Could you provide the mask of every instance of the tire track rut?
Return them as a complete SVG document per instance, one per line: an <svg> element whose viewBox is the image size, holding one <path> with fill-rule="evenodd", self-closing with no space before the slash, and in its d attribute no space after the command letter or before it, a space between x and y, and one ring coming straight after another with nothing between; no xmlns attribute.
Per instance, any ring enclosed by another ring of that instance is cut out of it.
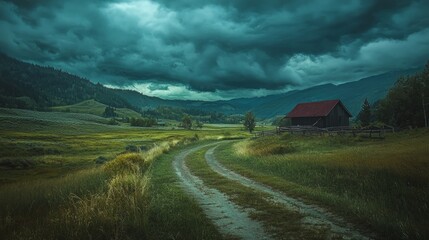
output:
<svg viewBox="0 0 429 240"><path fill-rule="evenodd" d="M185 163L185 158L190 154L202 148L217 144L217 143L202 145L189 149L185 150L180 153L174 158L173 165L175 171L181 181L181 183L186 191L196 199L206 214L217 227L222 234L227 237L237 237L243 239L271 239L262 226L262 224L250 218L248 210L243 209L229 200L228 197L216 189L205 186L202 180L197 177L192 175Z"/></svg>
<svg viewBox="0 0 429 240"><path fill-rule="evenodd" d="M353 225L348 223L343 219L317 206L313 205L307 204L295 198L288 196L283 192L275 190L268 186L243 176L226 168L220 163L216 159L214 155L214 150L219 146L219 142L217 145L211 148L205 153L205 157L208 164L215 172L231 180L238 182L242 185L267 194L269 195L272 201L282 204L287 208L298 212L303 215L302 224L307 227L328 228L330 233L330 238L336 238L341 237L344 239L370 239L355 229Z"/></svg>

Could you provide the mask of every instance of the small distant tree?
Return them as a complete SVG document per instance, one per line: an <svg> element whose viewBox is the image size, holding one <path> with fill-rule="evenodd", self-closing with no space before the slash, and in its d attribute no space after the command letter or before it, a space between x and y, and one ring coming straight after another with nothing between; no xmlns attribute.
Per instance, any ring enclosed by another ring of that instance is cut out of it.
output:
<svg viewBox="0 0 429 240"><path fill-rule="evenodd" d="M117 115L115 111L115 108L111 107L112 106L107 106L104 111L102 115L104 117L108 118L112 117L116 117Z"/></svg>
<svg viewBox="0 0 429 240"><path fill-rule="evenodd" d="M186 129L191 129L192 127L192 120L190 116L188 115L184 115L182 119L182 127Z"/></svg>
<svg viewBox="0 0 429 240"><path fill-rule="evenodd" d="M195 123L195 127L201 129L203 127L203 123L201 122L197 119Z"/></svg>
<svg viewBox="0 0 429 240"><path fill-rule="evenodd" d="M119 125L119 123L114 119L116 118L110 118L110 119L107 124L110 125Z"/></svg>
<svg viewBox="0 0 429 240"><path fill-rule="evenodd" d="M244 124L245 129L249 131L251 134L254 129L256 125L255 118L254 114L251 112L247 112L245 116L243 126Z"/></svg>
<svg viewBox="0 0 429 240"><path fill-rule="evenodd" d="M371 119L371 107L367 99L368 98L366 98L362 106L360 113L358 114L358 118L360 121L362 126L365 127L370 125Z"/></svg>

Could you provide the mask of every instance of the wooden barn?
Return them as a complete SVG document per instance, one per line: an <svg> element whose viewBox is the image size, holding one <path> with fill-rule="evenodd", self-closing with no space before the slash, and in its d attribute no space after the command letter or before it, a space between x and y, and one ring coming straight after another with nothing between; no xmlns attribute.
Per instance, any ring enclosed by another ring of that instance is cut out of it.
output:
<svg viewBox="0 0 429 240"><path fill-rule="evenodd" d="M349 119L352 115L351 114L340 100L327 100L329 101L324 101L304 103L297 104L293 110L287 114L286 118L290 118L292 126L313 126L321 128L334 127L345 126L349 126Z"/></svg>

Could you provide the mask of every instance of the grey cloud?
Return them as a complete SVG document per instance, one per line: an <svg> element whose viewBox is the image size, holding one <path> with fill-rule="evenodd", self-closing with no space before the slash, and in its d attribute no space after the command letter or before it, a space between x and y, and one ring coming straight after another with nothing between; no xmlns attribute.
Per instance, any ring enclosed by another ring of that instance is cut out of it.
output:
<svg viewBox="0 0 429 240"><path fill-rule="evenodd" d="M269 91L310 86L324 82L345 82L376 73L423 64L428 58L420 52L425 49L421 42L429 42L429 37L425 30L429 27L429 1L345 1L323 0L310 2L270 0L263 1L249 0L225 1L201 0L151 1L147 0L135 1L57 1L45 0L41 1L0 1L0 46L2 51L14 57L37 63L55 66L102 83L126 86L135 83L151 83L152 90L167 90L169 85L181 85L190 90L222 95L222 91L264 89ZM390 50L406 60L399 64L394 57L382 60ZM415 51L404 49L414 47Z"/></svg>
<svg viewBox="0 0 429 240"><path fill-rule="evenodd" d="M169 86L164 84L151 84L147 87L148 89L148 90L152 91L161 90L165 91L169 90Z"/></svg>

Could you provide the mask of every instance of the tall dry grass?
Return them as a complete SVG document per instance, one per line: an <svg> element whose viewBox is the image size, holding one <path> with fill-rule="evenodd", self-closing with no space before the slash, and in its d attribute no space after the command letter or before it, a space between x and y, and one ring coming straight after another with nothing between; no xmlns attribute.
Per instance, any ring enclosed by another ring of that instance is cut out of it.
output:
<svg viewBox="0 0 429 240"><path fill-rule="evenodd" d="M181 141L173 140L156 144L145 153L128 153L120 154L100 168L95 168L78 172L61 178L31 182L23 182L3 187L0 192L0 234L7 239L140 239L145 238L144 228L146 217L145 210L147 206L145 193L150 180L146 173L154 159L179 144L185 144L193 140L185 139Z"/></svg>

